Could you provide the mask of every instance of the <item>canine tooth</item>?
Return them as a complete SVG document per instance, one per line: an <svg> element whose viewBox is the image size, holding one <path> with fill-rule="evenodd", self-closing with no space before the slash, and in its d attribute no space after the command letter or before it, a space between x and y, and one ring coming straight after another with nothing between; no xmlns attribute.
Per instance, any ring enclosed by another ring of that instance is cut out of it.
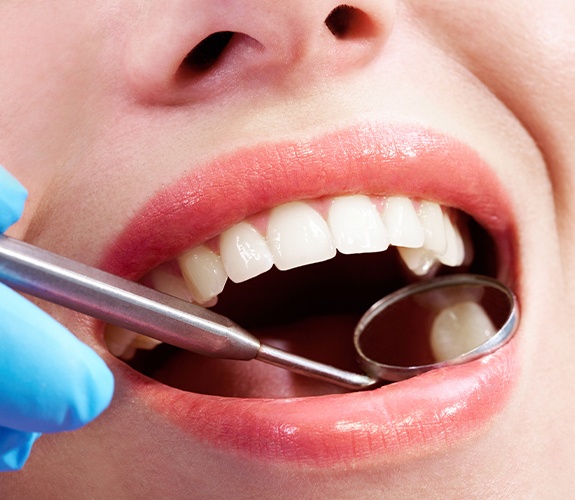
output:
<svg viewBox="0 0 575 500"><path fill-rule="evenodd" d="M410 271L419 276L424 276L429 274L437 263L438 261L435 255L426 248L414 248L398 247L397 249L400 256Z"/></svg>
<svg viewBox="0 0 575 500"><path fill-rule="evenodd" d="M272 209L268 224L267 239L276 267L281 270L285 270L330 259L335 256L336 250L332 237L327 224L317 211L304 202L291 202Z"/></svg>
<svg viewBox="0 0 575 500"><path fill-rule="evenodd" d="M433 322L430 341L432 350L437 361L444 361L453 358L470 351L479 346L492 337L496 332L494 325L482 307L474 301L466 301L447 307L440 312Z"/></svg>
<svg viewBox="0 0 575 500"><path fill-rule="evenodd" d="M138 334L134 332L114 325L108 324L104 333L104 340L109 350L114 356L129 359L133 356L135 350L130 347L132 343ZM125 358L126 354L130 357Z"/></svg>
<svg viewBox="0 0 575 500"><path fill-rule="evenodd" d="M447 245L445 253L438 256L439 261L443 264L448 266L455 267L462 265L465 259L465 252L463 240L458 230L452 222L447 214L443 215Z"/></svg>
<svg viewBox="0 0 575 500"><path fill-rule="evenodd" d="M241 222L224 232L220 237L220 255L225 269L230 279L237 283L245 281L269 270L274 265L273 257L265 240L257 231L253 226L246 222Z"/></svg>
<svg viewBox="0 0 575 500"><path fill-rule="evenodd" d="M150 280L153 288L161 292L181 299L190 302L192 298L183 278L175 275L163 266L159 266L150 273Z"/></svg>
<svg viewBox="0 0 575 500"><path fill-rule="evenodd" d="M445 253L447 244L446 242L445 227L443 220L443 213L441 207L437 203L426 201L421 201L417 212L424 234L424 248L439 255Z"/></svg>
<svg viewBox="0 0 575 500"><path fill-rule="evenodd" d="M220 257L204 245L202 245L187 252L178 258L183 277L190 292L195 301L201 304L205 304L218 295L223 290L228 277L225 270Z"/></svg>
<svg viewBox="0 0 575 500"><path fill-rule="evenodd" d="M366 195L353 195L334 198L330 207L327 221L337 248L341 253L348 254L375 252L386 250L389 245L389 237L386 228L373 203Z"/></svg>
<svg viewBox="0 0 575 500"><path fill-rule="evenodd" d="M406 247L415 248L421 247L424 242L424 233L412 203L407 197L389 197L386 200L382 216L383 221L388 231L391 245Z"/></svg>

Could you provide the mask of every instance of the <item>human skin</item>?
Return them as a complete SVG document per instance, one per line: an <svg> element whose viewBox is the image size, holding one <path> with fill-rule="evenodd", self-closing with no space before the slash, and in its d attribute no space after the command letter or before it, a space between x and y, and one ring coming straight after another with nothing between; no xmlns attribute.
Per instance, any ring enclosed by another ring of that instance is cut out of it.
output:
<svg viewBox="0 0 575 500"><path fill-rule="evenodd" d="M575 164L575 102L574 37L575 6L570 1L491 1L388 1L356 0L348 4L363 14L350 19L352 37L335 37L324 23L337 1L298 2L179 0L167 3L104 0L97 2L0 2L0 160L31 193L24 217L8 234L87 263L123 273L127 266L113 268L134 220L141 221L160 190L193 176L189 194L178 192L185 213L200 196L217 198L201 170L228 156L272 145L319 141L356 126L387 130L415 127L455 139L479 155L505 196L511 225L511 268L522 309L521 326L509 350L511 376L505 381L502 395L468 431L389 449L384 447L336 461L315 454L300 460L247 452L224 441L205 440L169 416L148 393L138 392L132 370L108 352L102 340L103 325L57 306L41 305L101 355L115 374L117 389L111 408L81 431L41 437L23 471L0 475L0 489L6 497L192 498L237 497L311 498L410 497L443 498L557 498L571 491L575 430L572 422L575 343L570 327L575 294L572 280L575 250ZM185 56L205 37L220 30L243 33L210 71L193 73L180 68ZM141 255L147 263L128 277L137 278L161 262L176 255ZM206 240L236 221L208 218ZM410 194L416 181L408 171L400 193L383 185L384 194ZM170 228L170 216L154 214L156 222ZM234 168L220 161L222 179ZM191 233L180 249L199 243ZM153 382L151 390L163 394L168 390ZM366 187L356 186L349 191L373 193Z"/></svg>

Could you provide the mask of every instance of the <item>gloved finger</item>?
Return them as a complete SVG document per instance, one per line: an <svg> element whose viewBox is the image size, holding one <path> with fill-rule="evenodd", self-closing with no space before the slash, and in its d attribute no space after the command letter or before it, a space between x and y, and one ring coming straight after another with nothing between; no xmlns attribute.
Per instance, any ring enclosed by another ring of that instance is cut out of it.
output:
<svg viewBox="0 0 575 500"><path fill-rule="evenodd" d="M22 431L55 432L79 428L95 418L109 405L113 392L113 376L101 358L91 349L80 341L54 319L21 296L0 283L0 425Z"/></svg>
<svg viewBox="0 0 575 500"><path fill-rule="evenodd" d="M22 213L27 195L27 190L9 173L0 165L0 232L4 232L10 226L19 219Z"/></svg>
<svg viewBox="0 0 575 500"><path fill-rule="evenodd" d="M21 469L29 456L32 446L35 441L41 434L35 433L24 432L6 428L0 428L0 471L13 471Z"/></svg>

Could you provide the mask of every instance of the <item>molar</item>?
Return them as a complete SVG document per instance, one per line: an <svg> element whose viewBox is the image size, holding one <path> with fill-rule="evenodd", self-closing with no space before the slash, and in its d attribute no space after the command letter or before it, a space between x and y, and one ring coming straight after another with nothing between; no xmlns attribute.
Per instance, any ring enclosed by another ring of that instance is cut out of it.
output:
<svg viewBox="0 0 575 500"><path fill-rule="evenodd" d="M330 208L327 221L338 251L345 254L352 254L385 251L390 244L388 232L374 204L366 195L352 195L333 198Z"/></svg>
<svg viewBox="0 0 575 500"><path fill-rule="evenodd" d="M277 269L285 270L327 260L335 256L336 250L328 225L318 212L304 202L292 202L277 207L271 210L268 225L267 238Z"/></svg>
<svg viewBox="0 0 575 500"><path fill-rule="evenodd" d="M153 349L162 342L118 326L109 324L106 327L104 338L106 344L110 352L115 356L124 360L129 360L133 358L138 349L150 350Z"/></svg>
<svg viewBox="0 0 575 500"><path fill-rule="evenodd" d="M269 270L274 265L274 260L266 241L257 231L253 226L246 222L241 222L224 232L220 238L220 255L225 269L230 279L235 282L239 283L250 279Z"/></svg>

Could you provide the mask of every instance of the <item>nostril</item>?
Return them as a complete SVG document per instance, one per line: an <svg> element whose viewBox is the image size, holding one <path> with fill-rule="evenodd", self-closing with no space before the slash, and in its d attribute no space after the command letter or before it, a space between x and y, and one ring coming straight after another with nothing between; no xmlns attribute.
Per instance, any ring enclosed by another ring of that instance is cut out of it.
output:
<svg viewBox="0 0 575 500"><path fill-rule="evenodd" d="M333 35L339 39L351 39L365 37L371 37L375 35L376 27L370 17L363 11L355 7L347 5L340 5L332 10L325 20L325 24Z"/></svg>
<svg viewBox="0 0 575 500"><path fill-rule="evenodd" d="M203 72L208 70L216 63L227 47L235 33L228 31L222 31L211 34L195 46L186 56L182 64L185 68L194 72Z"/></svg>

